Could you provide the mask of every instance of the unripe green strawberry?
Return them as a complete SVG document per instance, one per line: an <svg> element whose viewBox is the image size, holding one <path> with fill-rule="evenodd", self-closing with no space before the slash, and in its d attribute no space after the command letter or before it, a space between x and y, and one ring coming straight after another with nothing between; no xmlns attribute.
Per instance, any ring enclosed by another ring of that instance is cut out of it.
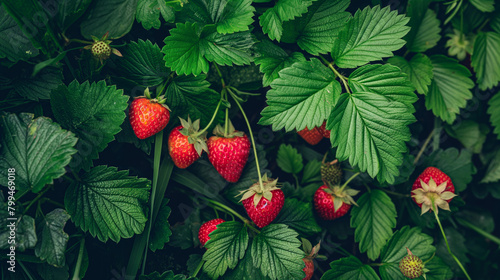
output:
<svg viewBox="0 0 500 280"><path fill-rule="evenodd" d="M331 162L322 162L321 168L320 170L322 179L325 184L331 186L338 185L340 182L342 178L342 170L338 161L339 160L335 160Z"/></svg>
<svg viewBox="0 0 500 280"><path fill-rule="evenodd" d="M97 58L101 60L104 60L108 58L111 54L111 47L106 42L102 41L98 41L93 44L91 50L92 54Z"/></svg>
<svg viewBox="0 0 500 280"><path fill-rule="evenodd" d="M424 265L421 259L411 253L411 252L407 247L408 255L403 258L400 262L399 265L400 270L404 276L405 276L411 279L414 279L424 275L425 271Z"/></svg>

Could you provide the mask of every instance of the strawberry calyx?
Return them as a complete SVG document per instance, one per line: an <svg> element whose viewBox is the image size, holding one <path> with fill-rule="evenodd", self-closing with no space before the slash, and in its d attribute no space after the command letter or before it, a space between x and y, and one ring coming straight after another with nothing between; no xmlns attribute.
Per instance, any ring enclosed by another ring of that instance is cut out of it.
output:
<svg viewBox="0 0 500 280"><path fill-rule="evenodd" d="M243 131L236 131L231 121L229 119L227 124L228 126L227 132L226 132L224 127L219 124L215 127L212 133L217 136L227 138L239 137L243 137L245 135Z"/></svg>
<svg viewBox="0 0 500 280"><path fill-rule="evenodd" d="M144 98L148 99L151 103L157 103L159 104L168 110L171 111L171 110L166 103L165 105L166 99L167 98L163 95L155 98L152 98L149 88L146 88L144 91L144 95L135 97L135 99Z"/></svg>
<svg viewBox="0 0 500 280"><path fill-rule="evenodd" d="M301 238L302 243L302 247L305 254L306 254L305 258L310 259L310 260L315 259L318 255L320 248L321 241L313 247L309 240L305 239L306 238Z"/></svg>
<svg viewBox="0 0 500 280"><path fill-rule="evenodd" d="M193 123L188 115L188 120L183 119L179 117L181 124L183 128L179 130L181 134L188 137L188 143L193 145L197 153L201 156L202 151L208 152L208 147L206 143L207 138L206 137L206 131L199 134L200 124L200 119L196 119Z"/></svg>
<svg viewBox="0 0 500 280"><path fill-rule="evenodd" d="M239 202L241 202L255 195L253 201L255 208L262 198L268 199L266 200L271 201L273 196L272 191L280 189L277 186L278 179L267 178L267 174L264 174L262 178L262 188L259 182L255 183L248 189L240 192L237 196L243 195Z"/></svg>
<svg viewBox="0 0 500 280"><path fill-rule="evenodd" d="M445 191L448 183L448 181L445 181L438 186L432 177L431 177L428 183L425 183L421 178L420 180L421 188L418 188L412 191L412 198L414 198L417 203L421 204L421 215L431 210L435 209L436 215L438 212L438 207L444 210L451 211L449 207L449 201L457 195L449 191Z"/></svg>
<svg viewBox="0 0 500 280"><path fill-rule="evenodd" d="M361 191L353 189L343 186L342 188L340 185L330 186L327 185L327 188L323 189L323 191L331 195L333 199L333 202L335 211L336 211L342 207L343 203L349 204L350 205L354 205L358 206L357 204L352 197L356 195Z"/></svg>

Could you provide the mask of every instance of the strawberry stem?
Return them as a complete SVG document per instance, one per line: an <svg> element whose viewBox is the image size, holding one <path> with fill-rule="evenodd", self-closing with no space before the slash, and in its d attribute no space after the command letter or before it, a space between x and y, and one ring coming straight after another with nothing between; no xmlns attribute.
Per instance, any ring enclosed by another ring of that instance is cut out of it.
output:
<svg viewBox="0 0 500 280"><path fill-rule="evenodd" d="M436 129L433 129L426 139L422 147L419 151L417 155L414 160L413 164L416 165L418 161L427 147L434 134L435 130Z"/></svg>
<svg viewBox="0 0 500 280"><path fill-rule="evenodd" d="M500 238L497 237L485 231L471 223L463 219L456 217L456 220L462 225L477 232L477 233L481 235L487 239L499 245L500 247Z"/></svg>
<svg viewBox="0 0 500 280"><path fill-rule="evenodd" d="M83 258L84 248L85 250L85 236L83 236L80 242L80 246L77 260L75 268L73 275L72 280L80 280L80 271Z"/></svg>
<svg viewBox="0 0 500 280"><path fill-rule="evenodd" d="M201 197L209 203L210 207L214 207L220 210L235 216L242 220L245 225L253 231L258 234L261 232L251 225L251 221L245 218L237 212L229 207L219 202L209 199Z"/></svg>
<svg viewBox="0 0 500 280"><path fill-rule="evenodd" d="M204 133L212 124L218 112L220 106L222 102L222 99L220 99L213 115L208 125L200 131L194 135L193 136L195 137L200 135Z"/></svg>
<svg viewBox="0 0 500 280"><path fill-rule="evenodd" d="M252 130L250 124L246 115L242 107L239 103L233 92L228 87L228 91L239 108L245 120L248 127L250 136L252 143L255 159L255 160L257 171L259 182L260 190L262 194L264 192L264 188L260 169L258 156L254 139Z"/></svg>
<svg viewBox="0 0 500 280"><path fill-rule="evenodd" d="M340 190L340 192L342 192L348 184L349 183L355 178L362 173L358 172L356 173L349 178L342 186Z"/></svg>
<svg viewBox="0 0 500 280"><path fill-rule="evenodd" d="M435 203L432 203L432 209L434 213L435 217L440 229L444 239L449 253L453 258L461 269L467 278L468 280L472 280L471 279L467 272L457 257L453 254L451 250L445 233L442 226L436 210L436 206Z"/></svg>
<svg viewBox="0 0 500 280"><path fill-rule="evenodd" d="M192 277L195 278L203 266L203 264L206 262L203 260L201 260L197 267L195 271L193 272Z"/></svg>
<svg viewBox="0 0 500 280"><path fill-rule="evenodd" d="M347 92L347 93L351 94L350 89L347 82L347 78L345 77L336 70L333 66L333 62L330 62L320 55L321 60L329 67L342 82Z"/></svg>

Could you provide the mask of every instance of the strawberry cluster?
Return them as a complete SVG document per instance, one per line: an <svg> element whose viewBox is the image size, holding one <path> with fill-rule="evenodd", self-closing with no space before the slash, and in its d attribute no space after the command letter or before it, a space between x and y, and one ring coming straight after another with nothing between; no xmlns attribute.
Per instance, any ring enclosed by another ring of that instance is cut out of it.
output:
<svg viewBox="0 0 500 280"><path fill-rule="evenodd" d="M326 129L326 121L324 121L322 125L319 127L314 127L314 128L310 130L306 127L306 128L297 132L305 141L311 145L315 145L319 143L323 138L330 138L330 131Z"/></svg>

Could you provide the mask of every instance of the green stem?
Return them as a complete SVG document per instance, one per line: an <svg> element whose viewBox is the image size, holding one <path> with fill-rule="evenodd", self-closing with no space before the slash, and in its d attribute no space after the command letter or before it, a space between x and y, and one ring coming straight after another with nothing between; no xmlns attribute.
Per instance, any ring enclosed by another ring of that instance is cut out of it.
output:
<svg viewBox="0 0 500 280"><path fill-rule="evenodd" d="M90 45L88 44L92 44L95 42L88 41L77 39L68 39L69 42L75 42Z"/></svg>
<svg viewBox="0 0 500 280"><path fill-rule="evenodd" d="M147 257L149 240L153 222L153 217L155 200L157 184L158 180L158 176L160 165L161 154L163 139L163 130L156 134L155 141L155 148L153 168L153 184L151 192L150 218L148 224L148 228L146 240L146 245L144 251L144 255L141 273L141 275L144 275L145 268Z"/></svg>
<svg viewBox="0 0 500 280"><path fill-rule="evenodd" d="M213 200L204 198L203 197L201 198L207 201L211 204L216 206L221 210L232 214L237 217L245 223L249 222L247 221L249 220L245 218L237 212L229 207L223 204Z"/></svg>
<svg viewBox="0 0 500 280"><path fill-rule="evenodd" d="M226 86L226 85L221 72L217 64L218 63L213 63L214 66L221 80L222 86L224 89Z"/></svg>
<svg viewBox="0 0 500 280"><path fill-rule="evenodd" d="M254 139L252 130L248 119L242 107L239 103L233 92L229 89L228 90L228 91L239 108L242 113L248 127L251 140L253 148L255 159L260 188L261 192L264 192L264 188L260 169L258 156Z"/></svg>
<svg viewBox="0 0 500 280"><path fill-rule="evenodd" d="M227 137L229 133L229 110L227 107L225 110L225 124L224 133L224 137Z"/></svg>
<svg viewBox="0 0 500 280"><path fill-rule="evenodd" d="M194 137L198 136L204 133L212 124L215 119L216 116L220 106L222 102L222 99L220 99L213 115L208 125L203 129L194 135Z"/></svg>
<svg viewBox="0 0 500 280"><path fill-rule="evenodd" d="M21 261L18 261L19 264L26 274L30 280L33 280L33 278L27 269Z"/></svg>
<svg viewBox="0 0 500 280"><path fill-rule="evenodd" d="M454 10L452 14L445 20L444 24L446 25L456 14L460 8L462 4L463 0L460 0L459 4L457 6Z"/></svg>
<svg viewBox="0 0 500 280"><path fill-rule="evenodd" d="M22 215L24 215L34 203L38 201L43 195L44 194L50 189L48 188L45 189L36 196L38 197L35 197L25 209L26 210L24 210Z"/></svg>
<svg viewBox="0 0 500 280"><path fill-rule="evenodd" d="M195 278L203 266L203 265L205 261L203 260L201 260L196 269L193 273L192 277Z"/></svg>
<svg viewBox="0 0 500 280"><path fill-rule="evenodd" d="M460 218L456 218L457 221L464 226L468 228L473 230L489 240L495 243L500 246L500 238L497 237L485 231L469 222L465 220Z"/></svg>
<svg viewBox="0 0 500 280"><path fill-rule="evenodd" d="M440 143L440 136L442 128L442 123L441 119L436 117L434 121L434 127L433 132L434 130L433 145L433 151L435 151L439 149Z"/></svg>
<svg viewBox="0 0 500 280"><path fill-rule="evenodd" d="M65 205L61 203L55 201L49 198L44 198L40 201L47 202L48 202L62 208L65 208Z"/></svg>
<svg viewBox="0 0 500 280"><path fill-rule="evenodd" d="M83 237L80 243L80 245L78 257L73 275L72 280L80 280L79 273L80 275L80 270L83 258L83 255L85 247L85 237Z"/></svg>
<svg viewBox="0 0 500 280"><path fill-rule="evenodd" d="M346 77L345 77L341 74L334 68L332 63L325 59L324 57L320 56L319 56L322 60L335 74L342 82L346 90L349 94L351 94L350 89L348 85Z"/></svg>
<svg viewBox="0 0 500 280"><path fill-rule="evenodd" d="M404 197L410 197L410 194L403 194L396 192L391 191L383 188L380 189L387 193L395 196Z"/></svg>
<svg viewBox="0 0 500 280"><path fill-rule="evenodd" d="M300 187L299 182L297 175L293 173L294 174L292 174L295 179L296 185L296 189L298 189Z"/></svg>
<svg viewBox="0 0 500 280"><path fill-rule="evenodd" d="M436 210L436 206L435 203L432 203L432 206L435 217L440 229L446 244L448 252L453 258L461 269L467 278L468 280L472 280L471 279L467 272L461 263L458 259L452 252L447 239L446 235L442 226Z"/></svg>
<svg viewBox="0 0 500 280"><path fill-rule="evenodd" d="M490 20L489 18L487 19L486 19L484 23L478 28L477 33L481 32L481 31L486 25Z"/></svg>
<svg viewBox="0 0 500 280"><path fill-rule="evenodd" d="M358 172L356 173L349 178L342 186L340 190L342 192L348 184L349 183L355 178L362 173Z"/></svg>
<svg viewBox="0 0 500 280"><path fill-rule="evenodd" d="M435 130L436 129L433 129L426 139L422 147L419 151L419 152L414 160L413 164L416 165L416 164L420 158L430 142L434 134Z"/></svg>

